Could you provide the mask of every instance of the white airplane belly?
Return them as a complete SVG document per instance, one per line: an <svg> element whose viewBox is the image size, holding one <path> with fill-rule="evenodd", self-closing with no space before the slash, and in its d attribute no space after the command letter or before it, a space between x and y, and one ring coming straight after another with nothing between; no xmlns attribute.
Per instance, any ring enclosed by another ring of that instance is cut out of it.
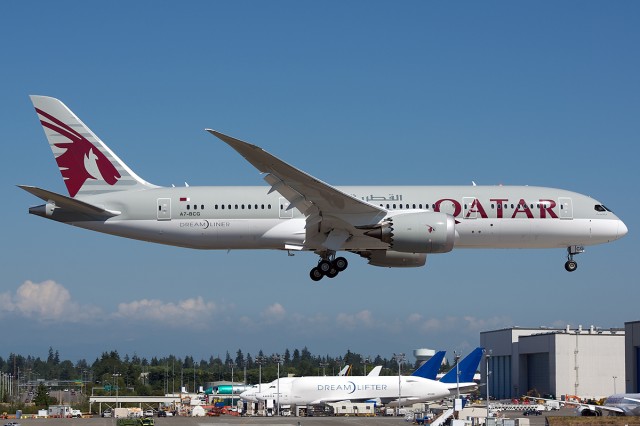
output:
<svg viewBox="0 0 640 426"><path fill-rule="evenodd" d="M223 219L217 220L210 219L162 220L109 220L105 222L77 222L72 225L96 231L119 236L162 244L199 249L284 249L286 244L301 244L304 240L304 233L299 234L299 222L305 221L274 219ZM283 226L283 222L293 222L287 226Z"/></svg>
<svg viewBox="0 0 640 426"><path fill-rule="evenodd" d="M565 248L571 245L592 245L613 240L611 236L616 234L618 226L613 220L609 221L585 219L572 219L568 220L554 219L479 219L475 220L463 220L456 228L460 237L454 246L458 248ZM606 224L600 222L611 222Z"/></svg>

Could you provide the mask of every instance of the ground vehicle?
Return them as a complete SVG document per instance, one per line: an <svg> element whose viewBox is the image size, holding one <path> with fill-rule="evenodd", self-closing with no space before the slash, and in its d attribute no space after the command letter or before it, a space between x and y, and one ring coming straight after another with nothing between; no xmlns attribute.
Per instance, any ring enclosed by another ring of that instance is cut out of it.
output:
<svg viewBox="0 0 640 426"><path fill-rule="evenodd" d="M112 411L109 409L108 409L104 411L103 412L101 416L105 418L109 418L112 417Z"/></svg>
<svg viewBox="0 0 640 426"><path fill-rule="evenodd" d="M149 410L145 410L143 416L146 417L153 417L154 415L154 410L152 409L147 409Z"/></svg>
<svg viewBox="0 0 640 426"><path fill-rule="evenodd" d="M525 416L530 416L534 415L538 416L542 414L540 410L534 409L530 409L523 412L524 417Z"/></svg>

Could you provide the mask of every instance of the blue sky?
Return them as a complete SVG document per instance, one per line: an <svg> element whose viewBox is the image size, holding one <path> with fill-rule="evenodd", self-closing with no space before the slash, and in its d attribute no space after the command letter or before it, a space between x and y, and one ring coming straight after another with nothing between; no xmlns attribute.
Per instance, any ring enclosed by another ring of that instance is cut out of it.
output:
<svg viewBox="0 0 640 426"><path fill-rule="evenodd" d="M312 353L342 355L348 350L387 357L419 347L468 351L479 343L479 331L512 326L623 326L624 321L638 320L637 235L640 92L640 5L636 2L364 2L257 2L81 2L0 2L0 111L4 152L0 169L3 219L0 223L0 318L7 333L0 357L12 352L45 356L50 345L64 358L92 360L105 349L144 356L172 354L204 358L236 351L272 353L307 346ZM557 187L591 195L616 212L630 228L628 236L612 244L587 248L574 274L564 272L564 250L461 250L429 257L425 269L377 269L351 254L349 271L335 279L312 283L307 276L316 255L258 251L206 252L160 246L93 233L30 216L26 210L39 201L14 186L28 184L66 193L28 94L58 96L140 176L157 185L265 185L258 173L238 154L202 129L210 127L259 145L288 162L331 184L522 184Z"/></svg>

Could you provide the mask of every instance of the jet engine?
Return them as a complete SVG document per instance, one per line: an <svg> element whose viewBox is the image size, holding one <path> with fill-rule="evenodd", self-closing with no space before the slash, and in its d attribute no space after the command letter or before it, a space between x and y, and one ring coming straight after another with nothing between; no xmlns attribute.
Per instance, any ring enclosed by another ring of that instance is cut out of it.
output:
<svg viewBox="0 0 640 426"><path fill-rule="evenodd" d="M365 235L378 239L389 244L392 251L406 253L445 253L452 250L455 242L455 219L448 214L437 212L409 212L394 215L385 219L375 228L366 232Z"/></svg>

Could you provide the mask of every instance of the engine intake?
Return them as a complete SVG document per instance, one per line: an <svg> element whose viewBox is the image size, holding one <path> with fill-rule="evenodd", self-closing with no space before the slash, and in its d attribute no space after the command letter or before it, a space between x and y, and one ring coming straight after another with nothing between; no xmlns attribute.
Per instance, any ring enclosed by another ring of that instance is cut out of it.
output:
<svg viewBox="0 0 640 426"><path fill-rule="evenodd" d="M389 244L392 251L407 253L445 253L452 250L455 242L455 219L448 214L436 212L413 212L397 214L384 220L379 227L366 232L365 235L378 239Z"/></svg>

